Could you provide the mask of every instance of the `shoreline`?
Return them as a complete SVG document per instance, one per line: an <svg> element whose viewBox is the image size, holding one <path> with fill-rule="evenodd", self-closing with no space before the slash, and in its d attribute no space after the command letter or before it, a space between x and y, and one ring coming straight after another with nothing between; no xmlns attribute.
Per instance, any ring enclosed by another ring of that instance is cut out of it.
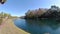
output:
<svg viewBox="0 0 60 34"><path fill-rule="evenodd" d="M19 28L14 24L13 20L12 19L13 25L17 28L15 29L21 30L29 34L29 33Z"/></svg>
<svg viewBox="0 0 60 34"><path fill-rule="evenodd" d="M1 25L2 27L0 29L0 34L29 34L29 33L19 28L15 25L14 26L14 21L13 23L12 19L8 19Z"/></svg>

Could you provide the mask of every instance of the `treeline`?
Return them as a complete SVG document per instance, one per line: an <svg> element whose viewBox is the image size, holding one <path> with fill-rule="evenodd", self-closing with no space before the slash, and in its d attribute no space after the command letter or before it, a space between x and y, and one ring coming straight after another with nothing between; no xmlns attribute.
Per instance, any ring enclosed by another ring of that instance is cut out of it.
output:
<svg viewBox="0 0 60 34"><path fill-rule="evenodd" d="M7 13L1 12L0 14L0 18L7 18L5 17L10 18L13 17L11 15Z"/></svg>
<svg viewBox="0 0 60 34"><path fill-rule="evenodd" d="M54 5L52 6L50 7L52 8L47 9L41 8L34 10L28 10L26 14L25 13L25 18L28 19L38 19L36 18L40 19L45 18L43 19L47 18L51 18L50 19L54 18L59 19L60 17L60 8Z"/></svg>
<svg viewBox="0 0 60 34"><path fill-rule="evenodd" d="M7 13L1 12L0 15L0 25L2 23L4 18L7 18L8 19L13 17L11 15Z"/></svg>
<svg viewBox="0 0 60 34"><path fill-rule="evenodd" d="M16 16L12 16L12 15L7 13L1 12L0 15L0 25L3 21L3 19L7 18L5 19L10 19L19 18Z"/></svg>

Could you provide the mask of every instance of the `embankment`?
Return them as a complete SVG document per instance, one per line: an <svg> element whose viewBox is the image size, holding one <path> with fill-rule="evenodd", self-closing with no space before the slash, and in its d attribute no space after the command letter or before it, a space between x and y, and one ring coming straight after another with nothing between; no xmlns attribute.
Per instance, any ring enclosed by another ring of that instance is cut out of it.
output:
<svg viewBox="0 0 60 34"><path fill-rule="evenodd" d="M13 22L12 19L4 19L2 25L0 25L0 34L29 34L29 33L24 31L24 30L21 29L16 27Z"/></svg>

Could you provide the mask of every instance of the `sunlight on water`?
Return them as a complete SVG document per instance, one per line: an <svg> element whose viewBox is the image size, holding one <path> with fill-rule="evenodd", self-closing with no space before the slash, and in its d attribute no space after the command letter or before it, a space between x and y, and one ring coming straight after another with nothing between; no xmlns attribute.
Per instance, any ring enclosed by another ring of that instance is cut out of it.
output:
<svg viewBox="0 0 60 34"><path fill-rule="evenodd" d="M21 19L17 19L15 20L14 21L15 25L20 28L26 31L31 33L32 34L45 34L43 33L52 34L60 34L60 25L57 23L60 23L54 20L29 20Z"/></svg>

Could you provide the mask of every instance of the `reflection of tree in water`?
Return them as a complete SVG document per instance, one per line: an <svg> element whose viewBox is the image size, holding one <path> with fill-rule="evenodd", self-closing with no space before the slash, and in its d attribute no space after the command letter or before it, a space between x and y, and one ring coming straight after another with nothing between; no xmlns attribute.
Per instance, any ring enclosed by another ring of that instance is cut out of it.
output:
<svg viewBox="0 0 60 34"><path fill-rule="evenodd" d="M38 20L26 19L26 22L31 25L33 25L44 26L46 25L50 27L55 30L56 29L59 27L60 23L55 20L51 19L39 20Z"/></svg>

